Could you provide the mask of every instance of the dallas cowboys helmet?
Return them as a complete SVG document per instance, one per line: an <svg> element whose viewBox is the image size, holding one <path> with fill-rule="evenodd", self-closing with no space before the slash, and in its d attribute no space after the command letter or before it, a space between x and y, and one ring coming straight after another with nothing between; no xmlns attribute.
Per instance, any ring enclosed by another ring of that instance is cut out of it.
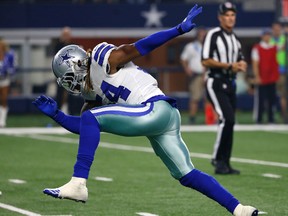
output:
<svg viewBox="0 0 288 216"><path fill-rule="evenodd" d="M52 69L54 74L57 78L57 83L64 88L70 93L76 95L81 94L81 90L87 73L89 58L86 53L86 51L77 45L68 45L59 50L53 59L52 64Z"/></svg>

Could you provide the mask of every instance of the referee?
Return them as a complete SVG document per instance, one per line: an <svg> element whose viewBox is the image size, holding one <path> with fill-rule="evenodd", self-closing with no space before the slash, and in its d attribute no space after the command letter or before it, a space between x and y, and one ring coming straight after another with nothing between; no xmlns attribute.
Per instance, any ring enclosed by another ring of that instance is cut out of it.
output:
<svg viewBox="0 0 288 216"><path fill-rule="evenodd" d="M206 88L208 100L212 103L214 108L218 115L219 119L219 124L216 141L214 145L214 150L211 163L215 168L215 174L240 174L240 171L232 168L230 164L230 159L232 150L235 119L236 97L236 83L235 81L237 72L246 72L247 64L244 60L244 56L242 55L240 42L233 31L236 20L236 6L230 2L226 2L219 5L218 18L220 26L209 30L204 41L202 53L202 63L208 70L208 77L206 83Z"/></svg>

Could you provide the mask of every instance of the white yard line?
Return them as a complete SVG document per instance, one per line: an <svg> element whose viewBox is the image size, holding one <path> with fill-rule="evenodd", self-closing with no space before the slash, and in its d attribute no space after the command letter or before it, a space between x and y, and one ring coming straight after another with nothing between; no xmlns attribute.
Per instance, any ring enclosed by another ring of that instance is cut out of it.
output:
<svg viewBox="0 0 288 216"><path fill-rule="evenodd" d="M26 127L24 128L20 127L18 128L0 128L0 134L9 135L15 135L20 134L18 135L29 134L66 134L70 133L70 132L63 128L59 127L48 128L40 127Z"/></svg>
<svg viewBox="0 0 288 216"><path fill-rule="evenodd" d="M153 149L150 147L144 147L134 146L119 144L103 142L100 142L99 148L100 147L121 150L143 152L154 153ZM240 163L271 166L277 167L288 168L288 163L284 163L268 161L249 159L232 157L231 160L232 161ZM78 144L78 139L71 138L57 137L50 136L46 135L28 135L26 136L25 136L33 139L50 141L57 142L67 143L72 144ZM190 153L190 154L192 158L211 159L211 155L210 154L198 153ZM18 136L24 136L22 135L15 135Z"/></svg>
<svg viewBox="0 0 288 216"><path fill-rule="evenodd" d="M2 203L0 203L0 208L5 209L9 211L16 212L23 215L30 216L73 216L71 215L43 215L36 213L23 209L10 205Z"/></svg>
<svg viewBox="0 0 288 216"><path fill-rule="evenodd" d="M28 127L26 128L20 127L18 128L1 128L0 130L0 134L10 135L23 134L66 134L70 133L70 132L63 128L59 127L46 128L42 127ZM235 125L235 128L234 126L235 131L261 131L274 132L278 131L285 132L283 133L288 132L288 126L287 124L283 125L281 124L269 125L255 125L257 124L249 125L244 125L240 124L242 125ZM184 132L216 132L217 130L217 125L207 126L209 125L198 125L194 126L188 125L182 125L181 127L181 131Z"/></svg>
<svg viewBox="0 0 288 216"><path fill-rule="evenodd" d="M0 208L1 208L11 211L19 213L23 215L30 216L41 216L41 214L36 213L23 209L15 207L14 206L2 203L0 203Z"/></svg>
<svg viewBox="0 0 288 216"><path fill-rule="evenodd" d="M288 130L288 125L286 124L277 124L259 125L255 124L249 125L242 125L236 124L234 128L235 131L265 131L269 132L282 131L287 132ZM198 125L194 126L186 125L182 125L181 127L181 131L184 132L216 132L218 128L218 126L216 125Z"/></svg>
<svg viewBox="0 0 288 216"><path fill-rule="evenodd" d="M101 147L115 149L122 150L146 152L154 152L152 148L148 147L142 147L130 146L118 144L107 143L101 142L99 146ZM252 164L261 165L272 166L279 167L288 168L288 163L283 163L266 161L249 159L239 158L233 157L232 156L231 161L242 163ZM190 151L190 155L192 158L211 159L211 155L210 154L198 153L191 153Z"/></svg>

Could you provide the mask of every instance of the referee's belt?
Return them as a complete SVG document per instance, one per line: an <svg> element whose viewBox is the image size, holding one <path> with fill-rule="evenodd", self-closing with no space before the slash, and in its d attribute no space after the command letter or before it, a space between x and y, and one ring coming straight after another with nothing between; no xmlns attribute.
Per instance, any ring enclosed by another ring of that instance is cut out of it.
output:
<svg viewBox="0 0 288 216"><path fill-rule="evenodd" d="M210 72L208 75L209 77L223 79L227 79L232 80L236 78L236 74L232 73L233 72L229 73L225 73L221 72L222 73L218 72Z"/></svg>

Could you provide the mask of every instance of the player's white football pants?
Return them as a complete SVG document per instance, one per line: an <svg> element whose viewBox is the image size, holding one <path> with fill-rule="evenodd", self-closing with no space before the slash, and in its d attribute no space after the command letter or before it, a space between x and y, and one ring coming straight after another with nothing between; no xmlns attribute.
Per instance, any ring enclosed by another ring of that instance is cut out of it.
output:
<svg viewBox="0 0 288 216"><path fill-rule="evenodd" d="M90 110L96 118L100 126L100 131L125 136L146 136L149 140L155 152L161 159L170 171L172 176L177 179L179 179L191 171L194 167L190 159L190 155L185 143L184 142L181 137L180 130L181 121L179 111L175 108L165 101L158 101L156 102L148 103L144 105L119 105L121 104L110 105Z"/></svg>

